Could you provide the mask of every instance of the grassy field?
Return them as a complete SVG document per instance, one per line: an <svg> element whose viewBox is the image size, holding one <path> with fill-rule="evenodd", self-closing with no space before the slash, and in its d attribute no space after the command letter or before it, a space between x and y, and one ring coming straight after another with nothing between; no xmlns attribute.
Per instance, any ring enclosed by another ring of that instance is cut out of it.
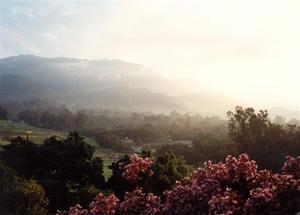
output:
<svg viewBox="0 0 300 215"><path fill-rule="evenodd" d="M26 138L26 136L25 132L28 131L32 131L32 132L29 137L30 140L37 144L42 144L45 138L51 137L52 136L56 136L59 138L63 138L67 136L67 134L68 133L59 131L47 129L37 128L23 123L19 123L11 121L4 120L0 120L0 144L5 144L9 143L8 139L11 138L19 136Z"/></svg>
<svg viewBox="0 0 300 215"><path fill-rule="evenodd" d="M0 120L0 144L9 144L9 139L19 136L26 138L25 131L32 131L29 137L30 140L37 144L43 144L44 139L48 138L52 136L56 136L59 138L65 138L69 133L61 131L40 128L34 127L24 123L19 123L11 121L4 120ZM85 139L88 144L95 146L96 150L95 156L99 156L103 159L104 163L104 175L107 181L111 174L111 169L107 168L113 162L117 160L120 155L112 150L105 148L100 148L94 138L89 137Z"/></svg>

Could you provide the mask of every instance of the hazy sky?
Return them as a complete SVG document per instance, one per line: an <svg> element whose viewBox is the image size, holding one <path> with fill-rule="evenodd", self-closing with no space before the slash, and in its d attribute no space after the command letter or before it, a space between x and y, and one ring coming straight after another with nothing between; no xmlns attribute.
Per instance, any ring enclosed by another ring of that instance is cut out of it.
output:
<svg viewBox="0 0 300 215"><path fill-rule="evenodd" d="M162 1L7 1L1 0L0 27L1 38L0 57L23 54L31 54L48 57L64 56L86 58L90 59L115 58L142 64L167 77L191 80L199 86L208 88L236 98L247 103L279 105L289 107L293 109L300 109L300 0L232 0Z"/></svg>

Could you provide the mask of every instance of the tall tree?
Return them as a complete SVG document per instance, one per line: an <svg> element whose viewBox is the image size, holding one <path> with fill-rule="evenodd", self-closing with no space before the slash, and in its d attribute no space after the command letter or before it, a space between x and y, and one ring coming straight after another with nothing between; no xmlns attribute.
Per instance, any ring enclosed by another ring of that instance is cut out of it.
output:
<svg viewBox="0 0 300 215"><path fill-rule="evenodd" d="M7 110L0 106L0 120L7 120Z"/></svg>
<svg viewBox="0 0 300 215"><path fill-rule="evenodd" d="M151 177L151 187L150 191L155 193L156 194L161 194L163 191L171 189L175 183L177 181L181 180L181 179L189 174L191 169L185 164L185 159L181 156L176 156L173 152L169 151L158 157L154 164L152 169L153 173Z"/></svg>

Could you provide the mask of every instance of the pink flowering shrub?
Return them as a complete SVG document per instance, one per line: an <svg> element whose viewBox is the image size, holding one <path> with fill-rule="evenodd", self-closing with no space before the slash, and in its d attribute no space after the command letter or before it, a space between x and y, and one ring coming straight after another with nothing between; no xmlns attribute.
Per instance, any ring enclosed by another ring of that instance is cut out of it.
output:
<svg viewBox="0 0 300 215"><path fill-rule="evenodd" d="M219 194L217 194L213 196L212 197L208 203L209 207L209 214L237 214L241 212L242 202L240 201L241 197L237 192L230 189L227 189L227 190Z"/></svg>
<svg viewBox="0 0 300 215"><path fill-rule="evenodd" d="M92 212L92 214L99 215L110 215L115 214L115 212L117 205L119 201L117 197L113 194L106 197L101 193L100 192L93 202L91 202L90 207L90 212Z"/></svg>
<svg viewBox="0 0 300 215"><path fill-rule="evenodd" d="M71 207L69 211L64 211L62 212L58 211L57 215L111 215L115 214L115 211L118 204L119 200L114 194L112 194L107 197L103 194L99 193L95 199L90 203L89 210L85 209L82 209L80 205L76 205L75 207Z"/></svg>
<svg viewBox="0 0 300 215"><path fill-rule="evenodd" d="M284 164L282 169L285 174L291 174L295 176L293 177L295 177L299 179L300 179L300 156L298 156L294 158L293 157L287 156L286 161Z"/></svg>
<svg viewBox="0 0 300 215"><path fill-rule="evenodd" d="M259 171L255 161L251 160L245 153L236 158L232 156L227 157L225 162L215 163L207 162L190 176L185 178L176 184L173 189L164 192L162 196L156 196L151 193L145 193L139 188L127 194L122 202L112 195L106 198L101 194L92 202L89 210L84 210L78 205L69 209L71 211L57 214L80 215L109 215L113 214L120 215L134 215L138 214L145 215L172 215L177 214L181 215L190 214L222 214L226 215L237 214L294 214L300 211L300 180L298 176L300 166L299 158L287 158L287 162L284 165L282 174L275 174L267 170L263 170ZM134 156L130 164L123 167L127 170L124 176L126 180L137 180L139 176L140 172L150 174L151 161Z"/></svg>
<svg viewBox="0 0 300 215"><path fill-rule="evenodd" d="M78 204L73 207L70 207L69 211L57 211L56 215L87 215L89 214L88 210L84 209Z"/></svg>
<svg viewBox="0 0 300 215"><path fill-rule="evenodd" d="M247 155L244 154L236 158L228 156L225 163L212 164L211 162L207 162L204 166L193 173L191 177L180 182L173 190L166 192L166 201L162 203L164 214L197 214L201 213L220 214L289 214L291 211L300 210L299 198L300 190L300 181L296 179L293 175L279 174L274 174L269 171L257 171L257 167L255 162L249 159Z"/></svg>
<svg viewBox="0 0 300 215"><path fill-rule="evenodd" d="M134 183L135 182L142 177L140 176L142 175L150 176L154 173L151 170L151 166L153 162L150 158L146 157L147 158L143 158L135 154L130 157L130 163L126 165L121 165L121 167L124 171L123 173L123 177L130 182Z"/></svg>
<svg viewBox="0 0 300 215"><path fill-rule="evenodd" d="M122 201L119 205L117 214L124 215L140 215L138 214L149 215L157 213L157 209L160 204L160 197L156 196L151 193L146 194L142 192L143 191L139 188L138 188L132 192L126 194L124 201Z"/></svg>

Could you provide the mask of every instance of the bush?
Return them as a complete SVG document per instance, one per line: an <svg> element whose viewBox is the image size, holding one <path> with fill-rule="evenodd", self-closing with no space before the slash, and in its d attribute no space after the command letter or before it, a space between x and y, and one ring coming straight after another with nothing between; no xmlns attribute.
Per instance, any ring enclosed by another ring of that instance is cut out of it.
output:
<svg viewBox="0 0 300 215"><path fill-rule="evenodd" d="M8 167L1 163L0 164L0 213L4 215L14 214L19 215L17 214L28 215L43 215L47 213L46 206L47 206L47 202L43 188L33 180L25 180L16 176L14 171Z"/></svg>
<svg viewBox="0 0 300 215"><path fill-rule="evenodd" d="M72 215L88 214L99 215L105 214L109 215L116 214L142 214L147 215L154 214L158 215L179 214L294 214L300 211L300 181L294 173L300 170L299 164L300 157L288 159L284 165L282 174L275 174L268 170L258 170L256 162L250 159L247 154L242 154L237 158L232 156L228 156L225 162L213 163L209 161L187 178L182 179L173 189L165 192L160 196L156 196L151 193L144 193L139 188L127 194L122 202L113 195L106 197L100 192L94 202L91 203L89 209L83 209L78 205L72 208L68 211L57 213ZM97 210L93 209L97 206Z"/></svg>

